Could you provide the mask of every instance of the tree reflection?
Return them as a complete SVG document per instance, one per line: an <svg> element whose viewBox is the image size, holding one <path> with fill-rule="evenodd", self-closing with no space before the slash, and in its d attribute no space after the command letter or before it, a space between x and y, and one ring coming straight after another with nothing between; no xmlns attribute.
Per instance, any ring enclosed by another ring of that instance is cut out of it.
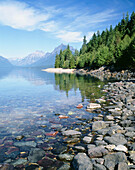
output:
<svg viewBox="0 0 135 170"><path fill-rule="evenodd" d="M100 79L94 78L88 75L82 76L83 75L67 74L55 74L55 87L56 89L61 91L65 91L68 97L68 92L72 89L74 89L75 93L78 88L80 92L82 97L82 101L84 101L85 97L87 99L95 100L93 99L101 97L102 93L101 89L105 83L105 82L98 80ZM100 84L100 88L99 86Z"/></svg>

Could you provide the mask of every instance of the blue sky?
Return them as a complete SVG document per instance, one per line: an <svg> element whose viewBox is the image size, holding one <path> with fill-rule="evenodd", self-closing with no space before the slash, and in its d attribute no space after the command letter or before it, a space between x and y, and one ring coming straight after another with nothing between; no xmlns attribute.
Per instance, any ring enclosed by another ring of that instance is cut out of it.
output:
<svg viewBox="0 0 135 170"><path fill-rule="evenodd" d="M24 57L33 52L37 50L41 50L45 52L50 52L56 47L62 43L69 44L75 48L79 49L82 44L83 36L86 35L88 41L96 30L102 31L107 28L112 24L114 26L122 19L123 13L129 12L130 15L135 8L135 4L134 0L96 0L58 0L0 0L0 55L1 55L7 58L17 58Z"/></svg>

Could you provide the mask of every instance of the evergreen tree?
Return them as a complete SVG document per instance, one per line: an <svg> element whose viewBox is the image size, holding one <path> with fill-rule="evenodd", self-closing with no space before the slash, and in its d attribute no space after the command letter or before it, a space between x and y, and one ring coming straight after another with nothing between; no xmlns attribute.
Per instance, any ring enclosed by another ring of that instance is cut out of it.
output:
<svg viewBox="0 0 135 170"><path fill-rule="evenodd" d="M56 55L55 64L55 68L59 68L60 66L60 58L58 54Z"/></svg>
<svg viewBox="0 0 135 170"><path fill-rule="evenodd" d="M84 54L87 50L87 44L86 46L87 39L86 41L86 36L84 36L83 43L81 50L80 49L80 54Z"/></svg>

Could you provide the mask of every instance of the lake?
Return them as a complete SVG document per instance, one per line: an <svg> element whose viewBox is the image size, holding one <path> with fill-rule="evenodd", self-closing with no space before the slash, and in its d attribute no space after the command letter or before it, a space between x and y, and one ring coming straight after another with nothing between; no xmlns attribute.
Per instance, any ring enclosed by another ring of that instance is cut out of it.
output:
<svg viewBox="0 0 135 170"><path fill-rule="evenodd" d="M86 111L86 107L89 102L93 100L102 96L101 89L105 83L95 78L89 76L85 76L70 74L57 74L44 72L39 69L25 69L22 68L18 69L10 69L0 70L0 163L6 162L15 166L29 166L29 162L33 162L29 157L32 148L40 148L44 150L46 158L50 160L57 160L57 154L56 149L58 152L60 146L66 146L63 143L63 138L60 132L60 130L64 128L71 129L82 128L82 124L80 123L82 120L86 120L96 115L96 113L91 113ZM77 109L76 106L81 103L83 104L83 109ZM59 115L67 116L67 119L60 119ZM20 164L15 162L19 160L23 161ZM51 167L52 162L46 166ZM86 124L84 128L88 129ZM28 159L30 161L25 161ZM56 167L58 166L56 162Z"/></svg>

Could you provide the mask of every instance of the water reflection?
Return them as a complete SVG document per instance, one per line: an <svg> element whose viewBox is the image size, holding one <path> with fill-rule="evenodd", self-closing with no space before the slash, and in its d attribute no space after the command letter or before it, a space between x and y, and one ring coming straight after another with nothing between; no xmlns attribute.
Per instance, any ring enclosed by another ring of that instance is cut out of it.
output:
<svg viewBox="0 0 135 170"><path fill-rule="evenodd" d="M0 68L0 79L4 79L3 78L8 76L9 74L13 69L14 68Z"/></svg>
<svg viewBox="0 0 135 170"><path fill-rule="evenodd" d="M80 92L82 97L82 101L84 101L85 98L88 99L92 98L90 99L99 98L101 95L101 89L105 83L96 78L94 78L88 75L80 76L82 75L68 74L55 74L55 89L62 91L65 91L68 97L68 92L72 89L74 89L75 93L78 88Z"/></svg>
<svg viewBox="0 0 135 170"><path fill-rule="evenodd" d="M30 69L20 68L17 68L13 69L0 69L0 79L2 79L6 77L12 77L12 79L24 79L36 86L48 85L50 84L54 86L55 90L67 92L66 93L67 98L69 93L72 89L76 93L77 90L79 90L81 94L82 100L83 102L86 97L86 99L90 99L97 98L101 96L101 90L100 90L105 83L105 82L99 80L99 79L84 75L84 76L72 74L57 74L49 73L39 70L41 69L36 69L32 68Z"/></svg>

